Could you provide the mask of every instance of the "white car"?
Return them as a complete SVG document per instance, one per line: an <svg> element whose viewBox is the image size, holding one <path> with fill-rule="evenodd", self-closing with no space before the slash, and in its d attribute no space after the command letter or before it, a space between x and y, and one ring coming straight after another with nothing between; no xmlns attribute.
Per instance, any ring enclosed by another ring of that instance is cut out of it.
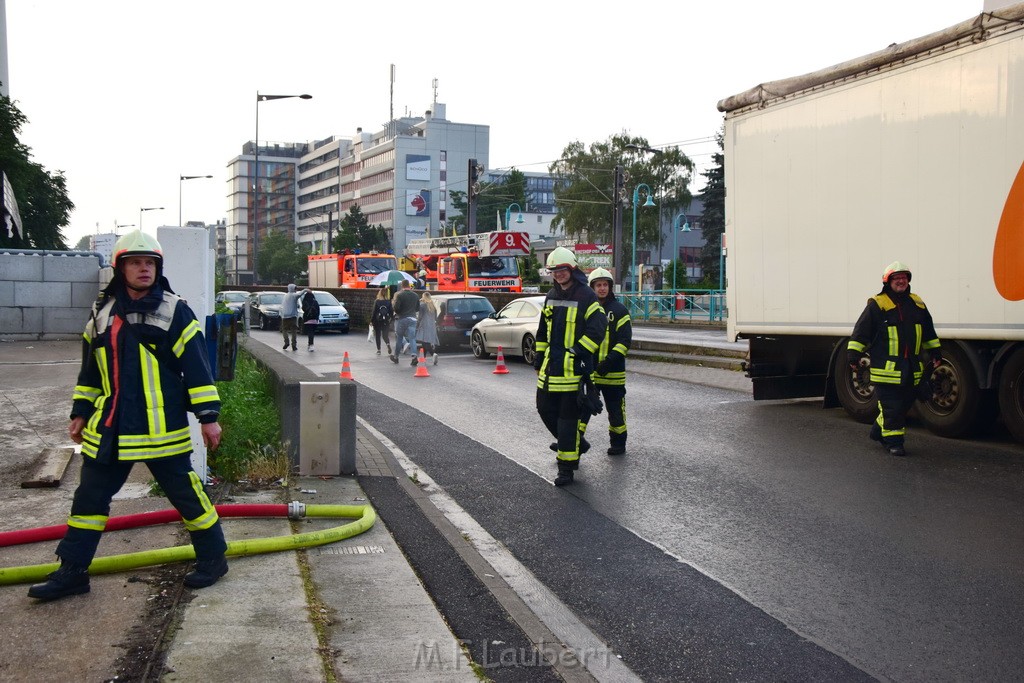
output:
<svg viewBox="0 0 1024 683"><path fill-rule="evenodd" d="M532 365L536 356L535 335L538 328L545 295L526 297L514 300L473 327L470 339L470 345L475 357L479 359L486 359L493 353L497 353L500 346L504 355L521 356L525 362Z"/></svg>
<svg viewBox="0 0 1024 683"><path fill-rule="evenodd" d="M334 295L328 292L314 290L313 294L320 308L318 331L335 330L345 333L349 332L350 316L343 303L339 301Z"/></svg>

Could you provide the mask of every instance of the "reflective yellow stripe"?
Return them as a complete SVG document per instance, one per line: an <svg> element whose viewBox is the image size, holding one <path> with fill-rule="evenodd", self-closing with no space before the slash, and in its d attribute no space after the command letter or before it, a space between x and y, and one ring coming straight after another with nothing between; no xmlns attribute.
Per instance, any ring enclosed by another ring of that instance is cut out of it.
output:
<svg viewBox="0 0 1024 683"><path fill-rule="evenodd" d="M68 518L67 523L70 527L87 530L102 532L105 528L108 517L103 515L73 515Z"/></svg>
<svg viewBox="0 0 1024 683"><path fill-rule="evenodd" d="M180 358L184 351L185 346L189 340L197 334L200 330L197 320L192 320L185 328L179 338L173 346L172 350L176 356Z"/></svg>
<svg viewBox="0 0 1024 683"><path fill-rule="evenodd" d="M190 388L189 393L190 399L193 404L197 404L215 401L219 401L219 395L215 385L206 385L204 386Z"/></svg>
<svg viewBox="0 0 1024 683"><path fill-rule="evenodd" d="M932 339L934 340L927 341L923 343L923 348L927 350L936 349L940 348L941 344L940 339Z"/></svg>
<svg viewBox="0 0 1024 683"><path fill-rule="evenodd" d="M888 356L899 356L898 343L898 329L894 326L887 327L888 343Z"/></svg>
<svg viewBox="0 0 1024 683"><path fill-rule="evenodd" d="M628 348L624 344L619 343L612 349L620 354L625 358L628 353Z"/></svg>
<svg viewBox="0 0 1024 683"><path fill-rule="evenodd" d="M73 395L73 400L85 400L93 403L101 394L101 389L94 387L90 387L82 385L77 385L74 390Z"/></svg>
<svg viewBox="0 0 1024 683"><path fill-rule="evenodd" d="M148 428L149 434L163 434L166 430L166 423L164 414L158 361L145 345L139 345L140 369Z"/></svg>
<svg viewBox="0 0 1024 683"><path fill-rule="evenodd" d="M922 336L922 327L919 323L915 325L915 347L914 352L915 356L920 354L921 350Z"/></svg>
<svg viewBox="0 0 1024 683"><path fill-rule="evenodd" d="M194 471L189 471L189 477L192 489L196 494L205 512L195 519L187 519L183 520L187 530L191 531L195 531L207 529L213 526L218 520L218 515L215 508L211 503L203 487L202 481Z"/></svg>
<svg viewBox="0 0 1024 683"><path fill-rule="evenodd" d="M859 352L863 352L866 347L864 344L851 339L848 343L847 349Z"/></svg>

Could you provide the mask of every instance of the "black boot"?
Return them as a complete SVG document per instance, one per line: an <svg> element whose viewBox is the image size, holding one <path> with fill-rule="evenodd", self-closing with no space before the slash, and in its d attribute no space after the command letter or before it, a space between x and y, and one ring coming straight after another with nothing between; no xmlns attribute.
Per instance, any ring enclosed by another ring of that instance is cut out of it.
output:
<svg viewBox="0 0 1024 683"><path fill-rule="evenodd" d="M560 460L558 463L558 474L554 481L554 485L557 487L562 487L570 484L573 482L574 474L574 468L568 463Z"/></svg>
<svg viewBox="0 0 1024 683"><path fill-rule="evenodd" d="M88 566L74 564L62 561L60 568L48 575L45 583L32 585L28 592L28 596L43 601L50 601L73 595L82 594L90 591Z"/></svg>
<svg viewBox="0 0 1024 683"><path fill-rule="evenodd" d="M186 575L183 581L185 585L191 588L201 588L208 587L214 584L223 576L228 572L228 565L225 557L222 555L214 559L208 560L198 560L195 566L195 570Z"/></svg>
<svg viewBox="0 0 1024 683"><path fill-rule="evenodd" d="M610 433L610 446L607 450L607 455L621 455L626 453L626 434L624 433L620 434Z"/></svg>

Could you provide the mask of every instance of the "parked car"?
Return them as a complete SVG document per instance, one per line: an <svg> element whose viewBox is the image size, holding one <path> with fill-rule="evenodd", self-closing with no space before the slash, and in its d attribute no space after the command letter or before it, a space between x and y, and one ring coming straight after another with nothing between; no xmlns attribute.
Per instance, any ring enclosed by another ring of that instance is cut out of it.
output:
<svg viewBox="0 0 1024 683"><path fill-rule="evenodd" d="M501 347L504 355L521 356L525 362L532 365L536 357L535 335L538 328L545 295L520 298L509 303L496 313L476 324L472 329L470 343L474 356L480 359L487 359Z"/></svg>
<svg viewBox="0 0 1024 683"><path fill-rule="evenodd" d="M456 293L448 294L431 292L431 296L437 308L437 329L438 339L441 347L451 347L469 344L472 327L478 322L485 319L496 310L486 297L480 295Z"/></svg>
<svg viewBox="0 0 1024 683"><path fill-rule="evenodd" d="M334 330L345 333L349 332L350 316L343 303L339 301L333 294L323 291L314 290L313 294L320 308L318 331Z"/></svg>
<svg viewBox="0 0 1024 683"><path fill-rule="evenodd" d="M284 296L284 292L255 292L250 295L249 302L249 308L250 324L261 329L280 329L281 315L280 311Z"/></svg>
<svg viewBox="0 0 1024 683"><path fill-rule="evenodd" d="M222 303L230 309L233 313L238 314L242 313L246 304L250 297L250 293L245 291L221 291L216 294L215 303Z"/></svg>

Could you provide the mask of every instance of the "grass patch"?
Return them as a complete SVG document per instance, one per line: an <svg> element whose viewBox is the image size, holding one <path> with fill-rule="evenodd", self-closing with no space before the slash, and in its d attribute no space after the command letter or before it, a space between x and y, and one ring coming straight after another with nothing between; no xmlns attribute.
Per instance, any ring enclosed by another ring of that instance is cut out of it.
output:
<svg viewBox="0 0 1024 683"><path fill-rule="evenodd" d="M216 382L222 405L219 420L223 430L221 442L217 451L209 454L209 465L218 476L233 483L244 479L253 485L271 485L279 479L287 480L290 469L290 459L285 445L281 443L281 424L274 397L274 387L271 375L241 348L236 363L234 380Z"/></svg>

